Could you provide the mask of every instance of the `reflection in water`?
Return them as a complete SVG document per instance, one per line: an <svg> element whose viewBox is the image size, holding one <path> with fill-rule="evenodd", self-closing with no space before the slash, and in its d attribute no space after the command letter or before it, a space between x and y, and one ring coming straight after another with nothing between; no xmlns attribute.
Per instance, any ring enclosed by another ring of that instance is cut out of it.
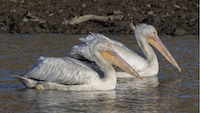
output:
<svg viewBox="0 0 200 113"><path fill-rule="evenodd" d="M129 89L135 89L139 90L141 89L142 91L147 90L150 88L155 88L159 85L159 81L157 76L153 76L149 77L143 77L143 81L140 80L136 78L122 78L118 79L118 83L117 85L118 89L122 90L124 89L128 90Z"/></svg>
<svg viewBox="0 0 200 113"><path fill-rule="evenodd" d="M26 100L28 104L35 103L34 107L38 110L39 108L41 111L45 110L61 112L78 111L91 111L95 112L95 110L101 110L101 107L97 107L100 102L103 106L104 105L111 103L115 103L116 95L115 91L101 91L75 92L71 92L52 90L43 90L39 91L31 90L24 90L23 93L27 96L22 99L25 100ZM109 101L103 101L105 100L111 100ZM105 109L107 108L102 108Z"/></svg>
<svg viewBox="0 0 200 113"><path fill-rule="evenodd" d="M158 85L158 77L147 77L149 78L144 78L144 82L139 82L142 80L134 79L135 78L127 79L128 78L118 80L118 84L116 90L108 91L96 91L74 92L61 91L53 90L43 90L27 89L23 89L15 91L15 92L19 92L21 93L20 100L24 101L17 104L25 104L29 107L30 111L35 110L33 111L40 112L50 111L65 112L77 111L80 112L94 112L98 111L102 112L121 112L132 111L134 107L138 104L140 104L141 108L139 109L143 110L146 107L152 111L156 110L156 106L154 107L148 107L152 104L151 102L147 103L149 97L148 95L145 99L143 94L151 95L152 97L149 98L155 98L154 95L156 90L155 89Z"/></svg>
<svg viewBox="0 0 200 113"><path fill-rule="evenodd" d="M40 56L44 56L59 57L68 56L71 47L80 43L76 38L83 36L79 35L50 34L29 35L25 34L21 35L15 34L0 34L0 62L1 66L0 73L0 112L175 112L197 112L198 108L198 73L198 40L197 36L177 37L169 37L171 36L160 37L163 42L177 61L182 69L181 73L176 70L160 53L155 50L159 60L160 70L158 77L152 77L144 78L144 81L131 78L118 79L116 90L108 91L73 92L60 91L54 90L43 90L27 89L19 82L15 79L11 77L13 75L22 74L27 71L28 67L34 64ZM135 40L132 36L109 36L123 43L132 49L141 52Z"/></svg>

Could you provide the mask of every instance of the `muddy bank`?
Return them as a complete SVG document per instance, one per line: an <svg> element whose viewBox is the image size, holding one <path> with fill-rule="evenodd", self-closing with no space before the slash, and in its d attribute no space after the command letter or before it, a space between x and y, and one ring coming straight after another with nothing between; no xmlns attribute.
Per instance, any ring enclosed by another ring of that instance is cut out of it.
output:
<svg viewBox="0 0 200 113"><path fill-rule="evenodd" d="M162 35L168 34L169 35L191 35L198 34L198 7L199 9L198 1L194 0L180 0L182 1L174 0L110 0L45 0L41 1L35 0L0 0L0 32L21 33L44 33L51 32L55 33L76 34L87 34L88 32L92 32L108 34L134 34L129 25L132 21L134 25L135 24L140 23L145 23L150 24L155 26L159 34ZM74 25L65 23L72 19L75 19L88 14L107 17L110 16L121 16L121 18L108 19L105 21L93 19L92 18L88 20Z"/></svg>

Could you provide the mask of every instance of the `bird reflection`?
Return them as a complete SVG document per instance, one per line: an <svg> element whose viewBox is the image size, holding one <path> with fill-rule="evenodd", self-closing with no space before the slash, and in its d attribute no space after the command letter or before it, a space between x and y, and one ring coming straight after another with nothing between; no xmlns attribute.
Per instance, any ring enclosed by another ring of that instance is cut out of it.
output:
<svg viewBox="0 0 200 113"><path fill-rule="evenodd" d="M118 79L118 83L116 89L117 90L105 91L81 91L83 92L70 91L46 90L42 90L26 89L22 90L23 92L23 99L26 105L30 105L34 108L40 109L39 113L40 112L44 112L47 110L55 111L60 112L98 112L96 111L103 112L126 112L122 110L124 110L129 109L127 110L131 110L133 106L139 106L137 105L144 106L150 105L153 103L148 103L147 105L146 101L150 98L159 98L155 95L157 94L157 90L155 90L159 83L157 75L152 77L146 77L145 76L144 81L139 80L135 78L130 78ZM140 94L145 94L150 95L145 97ZM155 108L152 109L156 109L156 106ZM126 109L124 109L125 106Z"/></svg>

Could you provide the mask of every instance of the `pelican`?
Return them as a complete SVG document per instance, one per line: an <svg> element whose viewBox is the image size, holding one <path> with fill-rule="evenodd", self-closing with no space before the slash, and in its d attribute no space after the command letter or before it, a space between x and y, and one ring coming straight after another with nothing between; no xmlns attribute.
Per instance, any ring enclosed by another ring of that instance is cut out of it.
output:
<svg viewBox="0 0 200 113"><path fill-rule="evenodd" d="M130 74L136 76L141 79L142 79L118 54L114 51L111 45L107 40L101 38L96 40L92 40L90 44L89 43L90 49L90 51L94 58L95 63L102 69L97 70L97 68L87 65L80 61L76 59L68 57L59 58L51 57L40 57L39 62L32 66L32 68L24 74L22 76L18 75L14 76L27 87L29 88L44 89L53 89L62 90L73 91L96 90L111 90L115 88L116 86L116 78L115 71L110 62L118 66L125 71ZM98 75L102 72L105 73L102 75Z"/></svg>
<svg viewBox="0 0 200 113"><path fill-rule="evenodd" d="M162 42L159 37L155 28L151 25L148 25L143 23L142 24L138 24L135 29L135 36L138 44L140 48L144 54L146 58L146 59L135 52L128 48L123 44L117 41L110 39L107 37L101 34L90 33L86 38L80 38L80 39L83 43L84 44L74 46L71 51L70 53L72 57L74 57L78 59L82 59L82 58L86 59L90 61L94 61L94 59L92 55L88 50L89 46L88 45L90 40L100 39L104 39L108 40L111 44L113 48L129 65L142 77L151 76L155 76L158 74L159 70L159 66L156 54L155 53L149 43L155 47L168 61L180 71L181 71L181 69L171 54ZM123 72L117 72L116 74L118 78L131 77L130 75Z"/></svg>

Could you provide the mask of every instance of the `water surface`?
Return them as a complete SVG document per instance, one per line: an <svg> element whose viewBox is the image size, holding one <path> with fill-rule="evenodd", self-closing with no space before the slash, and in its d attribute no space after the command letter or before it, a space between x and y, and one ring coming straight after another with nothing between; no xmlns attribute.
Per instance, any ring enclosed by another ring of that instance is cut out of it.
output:
<svg viewBox="0 0 200 113"><path fill-rule="evenodd" d="M186 36L180 37L164 36L160 36L161 39L177 61L183 72L180 72L167 61L158 51L154 49L158 57L160 68L158 76L145 78L143 82L135 79L118 79L118 81L116 89L111 91L96 91L74 92L51 90L42 90L28 89L15 79L11 75L20 75L27 71L28 67L36 63L40 56L59 57L69 56L69 52L71 47L80 43L78 40L79 37L84 37L87 35L75 35L53 34L0 34L0 101L0 112L109 112L146 112L198 112L199 103L198 98L199 91L198 90L199 85L198 74L198 54L198 36ZM130 48L142 54L133 35L109 35L109 37L122 42Z"/></svg>

